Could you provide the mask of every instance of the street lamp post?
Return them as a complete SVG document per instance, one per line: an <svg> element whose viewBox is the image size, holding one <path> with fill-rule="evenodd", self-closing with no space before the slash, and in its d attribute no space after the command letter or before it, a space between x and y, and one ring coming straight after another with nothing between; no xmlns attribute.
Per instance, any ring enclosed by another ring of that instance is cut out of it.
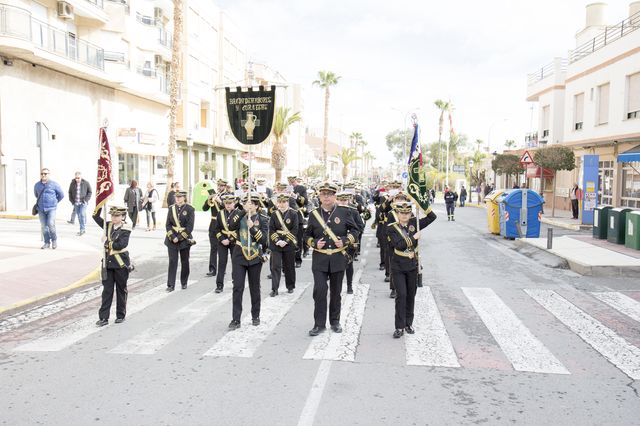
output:
<svg viewBox="0 0 640 426"><path fill-rule="evenodd" d="M495 168L494 168L492 164L493 176L493 188L494 190L497 189L496 174ZM495 160L497 156L497 151L494 151L492 154L493 160Z"/></svg>
<svg viewBox="0 0 640 426"><path fill-rule="evenodd" d="M188 197L189 201L193 201L191 200L192 186L192 155L193 139L191 135L191 133L189 133L188 137L187 135L186 141L188 149Z"/></svg>

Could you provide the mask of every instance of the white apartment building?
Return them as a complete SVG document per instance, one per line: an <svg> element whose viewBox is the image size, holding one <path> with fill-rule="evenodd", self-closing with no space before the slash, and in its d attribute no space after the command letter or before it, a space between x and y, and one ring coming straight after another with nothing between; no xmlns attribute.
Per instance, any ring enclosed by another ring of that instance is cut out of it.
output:
<svg viewBox="0 0 640 426"><path fill-rule="evenodd" d="M576 34L576 48L569 51L567 58L555 58L553 62L528 76L527 100L537 102L539 119L537 135L528 139L528 147L534 148L539 145L560 143L573 148L578 166L573 172L558 173L557 205L568 207L568 192L573 182L580 182L583 170L583 155L599 155L598 203L619 206L640 207L640 163L618 163L618 155L640 145L640 30L640 0L629 4L629 15L613 26L604 21L606 3L594 3L586 6L586 26ZM545 191L549 189L551 179L542 179L541 186Z"/></svg>

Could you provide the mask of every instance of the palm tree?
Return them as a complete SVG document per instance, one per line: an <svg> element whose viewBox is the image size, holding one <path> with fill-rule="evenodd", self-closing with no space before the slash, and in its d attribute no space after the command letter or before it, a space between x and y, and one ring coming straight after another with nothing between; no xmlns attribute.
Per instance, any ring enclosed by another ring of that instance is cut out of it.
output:
<svg viewBox="0 0 640 426"><path fill-rule="evenodd" d="M362 133L357 132L353 132L349 137L351 145L351 148L355 149L356 153L360 145L361 147L363 143L366 144L363 139ZM357 161L355 164L356 169L355 170L355 174L357 177L358 171Z"/></svg>
<svg viewBox="0 0 640 426"><path fill-rule="evenodd" d="M343 165L342 172L343 182L346 182L349 172L349 167L350 163L359 159L354 148L343 148L340 153L339 158Z"/></svg>
<svg viewBox="0 0 640 426"><path fill-rule="evenodd" d="M364 139L360 139L358 143L358 144L361 148L361 158L362 168L361 173L364 177L364 148L369 144Z"/></svg>
<svg viewBox="0 0 640 426"><path fill-rule="evenodd" d="M172 42L172 58L170 66L170 75L169 96L170 100L169 119L169 131L168 152L166 165L167 171L167 177L166 188L163 205L166 206L166 197L174 179L176 144L176 127L178 107L178 103L180 96L181 65L183 24L183 0L173 0L173 25L174 23Z"/></svg>
<svg viewBox="0 0 640 426"><path fill-rule="evenodd" d="M513 148L516 144L515 140L506 140L505 143L505 147L509 149Z"/></svg>
<svg viewBox="0 0 640 426"><path fill-rule="evenodd" d="M372 152L368 151L363 153L363 158L364 162L363 173L364 176L368 176L372 161L376 158L375 156ZM364 178L363 181L364 183Z"/></svg>
<svg viewBox="0 0 640 426"><path fill-rule="evenodd" d="M481 139L476 139L475 143L477 144L477 150L475 151L479 152L480 150L481 145L484 143Z"/></svg>
<svg viewBox="0 0 640 426"><path fill-rule="evenodd" d="M440 110L439 123L439 137L438 141L440 146L442 143L442 134L443 130L444 116L445 112L449 112L451 107L450 102L446 102L442 100L438 99L434 103L436 107ZM442 159L442 151L440 148L440 153L439 170L441 169Z"/></svg>
<svg viewBox="0 0 640 426"><path fill-rule="evenodd" d="M280 182L283 168L284 169L286 162L285 136L288 132L289 128L292 124L301 120L301 117L299 111L289 116L290 108L278 107L276 111L275 118L272 130L272 133L275 138L272 149L271 165L275 170L275 183Z"/></svg>
<svg viewBox="0 0 640 426"><path fill-rule="evenodd" d="M323 164L326 176L328 172L327 155L328 132L329 128L329 109L330 87L337 85L339 80L341 77L330 71L318 71L318 80L313 81L312 85L316 85L325 91L324 127L323 136Z"/></svg>

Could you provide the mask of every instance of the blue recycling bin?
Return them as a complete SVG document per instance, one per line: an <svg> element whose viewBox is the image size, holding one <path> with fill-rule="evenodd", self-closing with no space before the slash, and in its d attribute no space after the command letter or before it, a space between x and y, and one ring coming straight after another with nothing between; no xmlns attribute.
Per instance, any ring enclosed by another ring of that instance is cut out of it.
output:
<svg viewBox="0 0 640 426"><path fill-rule="evenodd" d="M510 239L526 237L527 238L538 238L540 234L540 223L542 208L545 200L536 192L529 189L514 189L506 192L497 200L499 204L500 222L500 235L506 238Z"/></svg>

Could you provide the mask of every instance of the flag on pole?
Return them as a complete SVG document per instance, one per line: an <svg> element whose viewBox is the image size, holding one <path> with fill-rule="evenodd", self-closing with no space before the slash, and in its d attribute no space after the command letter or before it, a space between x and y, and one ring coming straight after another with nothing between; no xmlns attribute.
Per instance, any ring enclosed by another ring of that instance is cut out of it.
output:
<svg viewBox="0 0 640 426"><path fill-rule="evenodd" d="M105 129L104 127L100 129L99 138L100 148L99 152L97 176L96 187L96 206L94 212L94 214L105 204L113 194L114 188L112 178L112 164L109 144Z"/></svg>
<svg viewBox="0 0 640 426"><path fill-rule="evenodd" d="M418 142L418 126L416 122L414 125L414 134L412 142L412 150L409 159L409 172L408 170L409 179L407 188L407 192L410 196L422 210L427 215L431 210L429 202L429 194L426 182L426 171L422 161L422 154Z"/></svg>

